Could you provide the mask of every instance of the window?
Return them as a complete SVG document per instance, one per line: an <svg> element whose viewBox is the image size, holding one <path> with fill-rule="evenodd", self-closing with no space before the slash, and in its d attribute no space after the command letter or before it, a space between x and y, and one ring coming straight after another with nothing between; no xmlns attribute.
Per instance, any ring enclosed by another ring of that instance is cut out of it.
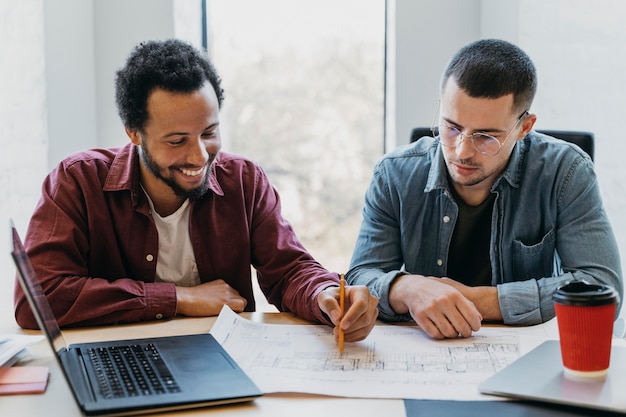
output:
<svg viewBox="0 0 626 417"><path fill-rule="evenodd" d="M347 269L360 224L363 196L369 182L374 163L383 154L385 5L384 0L349 1L345 0L207 0L207 47L214 63L223 80L225 99L221 114L223 150L244 155L260 163L281 195L283 214L291 223L306 248L328 269L340 272Z"/></svg>

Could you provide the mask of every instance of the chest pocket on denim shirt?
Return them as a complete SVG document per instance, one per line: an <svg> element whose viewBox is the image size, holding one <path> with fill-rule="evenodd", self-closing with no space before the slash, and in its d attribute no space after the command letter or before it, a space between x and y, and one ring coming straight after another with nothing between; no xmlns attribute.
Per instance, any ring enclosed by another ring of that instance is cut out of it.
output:
<svg viewBox="0 0 626 417"><path fill-rule="evenodd" d="M537 244L528 245L517 239L513 241L513 254L512 258L513 266L513 271L516 280L536 279L551 276L554 268L555 244L555 234L554 229L550 229L544 237Z"/></svg>

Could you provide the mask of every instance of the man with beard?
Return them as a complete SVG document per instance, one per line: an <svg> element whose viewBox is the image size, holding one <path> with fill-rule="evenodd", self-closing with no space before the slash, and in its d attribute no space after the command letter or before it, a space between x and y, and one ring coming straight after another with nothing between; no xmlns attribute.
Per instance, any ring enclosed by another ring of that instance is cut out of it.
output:
<svg viewBox="0 0 626 417"><path fill-rule="evenodd" d="M414 320L433 339L467 337L480 328L482 320L515 325L533 325L549 320L555 316L552 294L559 286L574 279L612 286L622 295L623 287L619 253L612 230L604 210L592 161L579 147L532 131L536 118L530 111L537 87L536 70L530 58L515 45L496 39L486 39L469 44L454 55L442 75L439 101L433 131L435 137L424 137L385 156L375 168L372 181L366 193L362 224L347 278L350 283L366 285L379 299L380 318L386 320Z"/></svg>
<svg viewBox="0 0 626 417"><path fill-rule="evenodd" d="M219 111L223 98L220 78L207 58L190 45L177 40L147 42L136 47L116 77L116 100L119 113L131 142L121 148L88 150L68 157L51 172L43 184L43 195L30 221L25 244L36 272L61 326L95 325L171 318L175 316L214 316L226 305L238 312L255 310L250 266L256 269L260 287L269 301L282 311L289 311L311 321L328 324L343 329L346 342L365 338L374 325L377 315L377 301L364 286L346 287L346 312L342 316L339 304L338 276L319 265L299 242L290 225L282 216L279 197L261 168L248 159L221 151ZM21 289L16 285L15 311L18 324L26 329L37 327Z"/></svg>

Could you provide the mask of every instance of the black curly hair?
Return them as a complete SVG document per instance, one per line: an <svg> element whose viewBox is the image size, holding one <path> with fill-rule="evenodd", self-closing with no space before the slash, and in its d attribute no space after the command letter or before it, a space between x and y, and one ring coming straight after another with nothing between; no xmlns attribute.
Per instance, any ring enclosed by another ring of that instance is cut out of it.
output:
<svg viewBox="0 0 626 417"><path fill-rule="evenodd" d="M221 80L214 67L205 55L189 44L177 39L171 39L163 41L153 41L143 42L136 46L128 58L124 67L116 72L115 87L116 91L115 95L118 112L126 128L142 130L148 118L147 105L147 100L151 92L156 88L161 88L171 92L189 93L200 89L206 81L210 82L216 94L220 108L224 98L224 93L221 87Z"/></svg>

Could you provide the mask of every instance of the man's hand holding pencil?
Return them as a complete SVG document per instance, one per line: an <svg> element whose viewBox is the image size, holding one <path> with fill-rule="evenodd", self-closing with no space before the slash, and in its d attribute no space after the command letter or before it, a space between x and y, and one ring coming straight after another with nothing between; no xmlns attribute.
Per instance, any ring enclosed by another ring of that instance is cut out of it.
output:
<svg viewBox="0 0 626 417"><path fill-rule="evenodd" d="M321 292L318 298L318 303L321 309L328 315L335 327L334 334L341 352L343 351L343 346L344 342L352 342L365 339L375 325L378 314L378 300L375 296L371 295L366 286L349 286L345 284L344 274L340 274L340 283L339 287L330 287Z"/></svg>

